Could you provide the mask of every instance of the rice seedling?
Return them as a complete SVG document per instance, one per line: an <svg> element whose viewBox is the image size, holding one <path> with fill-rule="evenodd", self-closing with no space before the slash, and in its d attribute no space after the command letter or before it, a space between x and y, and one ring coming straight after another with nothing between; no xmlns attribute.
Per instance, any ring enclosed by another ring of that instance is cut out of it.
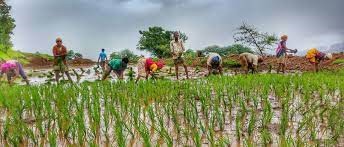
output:
<svg viewBox="0 0 344 147"><path fill-rule="evenodd" d="M167 80L141 81L136 84L131 81L82 83L74 85L69 84L7 87L1 84L0 101L0 143L6 146L32 145L37 146L163 146L205 146L228 146L233 140L238 139L235 143L250 146L339 146L343 144L344 128L343 112L344 106L343 98L344 88L342 71L335 73L308 73L286 76L269 74L228 77L215 77L186 81L171 81Z"/></svg>

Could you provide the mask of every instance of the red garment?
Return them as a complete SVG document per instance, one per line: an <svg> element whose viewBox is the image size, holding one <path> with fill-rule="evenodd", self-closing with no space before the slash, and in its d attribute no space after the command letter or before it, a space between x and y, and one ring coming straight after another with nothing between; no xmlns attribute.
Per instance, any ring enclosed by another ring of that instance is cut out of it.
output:
<svg viewBox="0 0 344 147"><path fill-rule="evenodd" d="M158 67L158 69L162 69L163 68L165 64L163 60L160 60L156 63Z"/></svg>
<svg viewBox="0 0 344 147"><path fill-rule="evenodd" d="M147 58L146 61L145 67L148 72L150 70L150 66L154 64L155 64L155 63L152 58Z"/></svg>
<svg viewBox="0 0 344 147"><path fill-rule="evenodd" d="M61 51L59 48L59 46L58 48L56 44L53 48L54 61L54 65L57 65L58 63L57 64L58 60L58 56L62 58L64 64L66 65L66 59L67 51L66 47L62 45L61 47Z"/></svg>

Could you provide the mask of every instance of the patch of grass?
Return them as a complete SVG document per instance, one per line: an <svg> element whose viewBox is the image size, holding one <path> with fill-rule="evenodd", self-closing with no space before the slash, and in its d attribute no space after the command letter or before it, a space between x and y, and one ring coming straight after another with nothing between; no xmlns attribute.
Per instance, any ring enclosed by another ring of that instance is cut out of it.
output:
<svg viewBox="0 0 344 147"><path fill-rule="evenodd" d="M6 52L0 51L0 60L9 60L14 59L12 60L17 60L22 63L25 64L27 64L29 62L26 58L26 56L22 53L18 51L16 51L12 49L11 49Z"/></svg>
<svg viewBox="0 0 344 147"><path fill-rule="evenodd" d="M16 60L20 62L25 65L26 64L28 64L30 60L30 58L37 57L39 57L44 58L48 60L52 60L53 58L53 56L47 54L35 53L26 53L18 51L15 51L14 49L10 49L6 52L2 51L0 51L0 60Z"/></svg>
<svg viewBox="0 0 344 147"><path fill-rule="evenodd" d="M53 56L52 56L48 54L38 53L39 52L35 53L22 53L26 56L31 57L39 57L44 58L48 60L53 60Z"/></svg>
<svg viewBox="0 0 344 147"><path fill-rule="evenodd" d="M332 63L335 64L344 64L344 59L337 59Z"/></svg>

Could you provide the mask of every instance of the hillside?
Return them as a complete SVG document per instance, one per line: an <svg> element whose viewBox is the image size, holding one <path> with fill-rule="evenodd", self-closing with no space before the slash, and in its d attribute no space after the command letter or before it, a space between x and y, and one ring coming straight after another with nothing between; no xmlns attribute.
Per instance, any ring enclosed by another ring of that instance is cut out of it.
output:
<svg viewBox="0 0 344 147"><path fill-rule="evenodd" d="M39 53L27 53L19 51L11 50L6 51L8 52L4 52L0 51L0 60L9 60L14 59L12 60L17 60L27 67L41 67L39 68L51 67L53 63L53 58L51 55ZM76 66L91 65L95 62L89 59L75 59L70 61L69 61L71 65Z"/></svg>
<svg viewBox="0 0 344 147"><path fill-rule="evenodd" d="M12 50L8 50L7 52L0 51L0 60L7 60L14 59L19 61L24 64L30 63L29 62L29 61L27 57L21 52Z"/></svg>

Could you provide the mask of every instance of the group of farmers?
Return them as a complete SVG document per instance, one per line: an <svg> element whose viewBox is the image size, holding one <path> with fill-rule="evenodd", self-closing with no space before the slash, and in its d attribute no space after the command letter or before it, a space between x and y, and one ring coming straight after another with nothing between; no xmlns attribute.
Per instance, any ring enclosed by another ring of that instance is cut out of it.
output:
<svg viewBox="0 0 344 147"><path fill-rule="evenodd" d="M116 74L119 79L123 79L123 74L128 65L129 60L126 56L121 59L111 59L109 62L104 48L102 49L98 59L98 65L100 65L103 71L102 81L104 80L109 76L112 71ZM70 82L72 82L66 59L67 53L67 48L62 43L62 39L57 37L56 44L53 48L53 52L54 60L53 67L56 82L58 83L61 75L65 74ZM177 79L179 79L179 66L182 65L185 71L187 80L189 77L188 70L183 58L183 53L185 49L183 41L180 37L178 32L174 32L172 41L170 43L171 54L173 59ZM0 80L5 73L8 81L10 85L19 74L28 85L29 81L23 69L22 64L15 60L9 60L7 61L1 61L0 65L1 69L0 76ZM137 76L136 83L141 77L148 79L149 76L164 67L164 63L160 56L158 61L155 61L151 58L145 58L143 57L138 60L137 69ZM278 64L277 73L285 71L288 53L296 53L297 50L294 50L287 47L286 43L288 39L288 35L283 35L276 49L277 63ZM258 64L263 61L263 57L261 56L250 53L243 53L239 55L240 63L246 74L251 70L253 73L257 71ZM306 57L308 61L312 64L316 73L319 69L319 63L324 60L332 59L332 54L326 54L313 48L307 52ZM207 63L208 75L215 73L223 74L222 63L222 59L220 55L216 53L209 53L208 55Z"/></svg>

